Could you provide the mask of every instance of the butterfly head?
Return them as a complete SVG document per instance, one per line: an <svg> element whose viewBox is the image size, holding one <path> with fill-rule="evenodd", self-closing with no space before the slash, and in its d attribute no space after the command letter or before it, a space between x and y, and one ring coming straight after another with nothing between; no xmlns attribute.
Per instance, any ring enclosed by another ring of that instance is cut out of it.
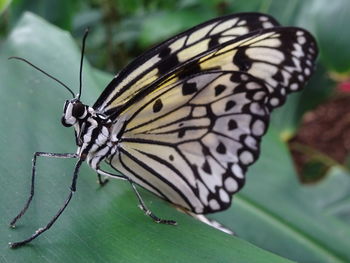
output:
<svg viewBox="0 0 350 263"><path fill-rule="evenodd" d="M77 99L73 99L71 100L67 100L64 105L63 114L61 121L64 126L66 127L70 127L75 124L87 117L88 113L88 107L82 103Z"/></svg>

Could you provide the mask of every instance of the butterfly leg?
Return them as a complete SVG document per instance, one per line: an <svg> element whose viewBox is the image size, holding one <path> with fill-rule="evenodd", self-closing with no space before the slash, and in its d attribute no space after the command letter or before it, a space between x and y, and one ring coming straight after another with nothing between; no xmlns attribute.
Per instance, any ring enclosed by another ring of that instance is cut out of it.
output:
<svg viewBox="0 0 350 263"><path fill-rule="evenodd" d="M83 161L82 159L79 159L75 167L71 186L69 194L63 205L55 215L48 223L45 227L40 228L36 230L34 234L28 238L22 241L11 243L9 244L11 248L16 248L24 245L30 242L34 239L41 235L41 234L49 229L55 222L65 209L68 205L73 195L73 194L76 190L76 183L78 175L79 169Z"/></svg>
<svg viewBox="0 0 350 263"><path fill-rule="evenodd" d="M172 220L168 220L162 219L158 217L149 209L147 207L140 194L137 189L135 184L130 178L123 175L118 175L114 174L104 171L99 168L96 168L96 170L98 174L116 178L129 181L130 185L131 183L132 188L135 193L138 200L140 209L143 210L146 215L152 218L153 221L157 223L172 225L176 225L177 223L176 221Z"/></svg>
<svg viewBox="0 0 350 263"><path fill-rule="evenodd" d="M97 173L98 183L101 187L108 183L109 181L109 179L107 178L103 178L102 179L101 174Z"/></svg>
<svg viewBox="0 0 350 263"><path fill-rule="evenodd" d="M173 220L168 220L162 219L158 217L149 209L148 209L143 200L136 187L135 183L130 179L128 179L136 195L139 202L139 206L141 210L142 209L147 216L151 217L154 222L164 224L173 225L177 225L177 222Z"/></svg>
<svg viewBox="0 0 350 263"><path fill-rule="evenodd" d="M35 185L36 167L36 163L37 157L41 157L62 158L75 158L79 157L75 154L67 153L53 153L39 152L35 152L32 161L32 171L31 182L30 195L21 211L20 211L16 217L14 217L10 224L11 227L14 228L17 221L19 219L24 215L28 208L33 198L35 190Z"/></svg>

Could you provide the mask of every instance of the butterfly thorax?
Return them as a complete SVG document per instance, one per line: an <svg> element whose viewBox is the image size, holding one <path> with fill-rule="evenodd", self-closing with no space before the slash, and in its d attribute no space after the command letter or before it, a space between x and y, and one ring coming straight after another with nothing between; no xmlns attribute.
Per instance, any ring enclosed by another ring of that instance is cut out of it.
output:
<svg viewBox="0 0 350 263"><path fill-rule="evenodd" d="M78 147L77 153L81 159L86 160L89 165L94 169L98 168L100 162L116 152L116 140L111 140L110 135L111 120L103 114L96 112L93 108L83 104L77 99L73 99L65 102L62 120L62 124L67 127L73 126L75 130L76 143Z"/></svg>

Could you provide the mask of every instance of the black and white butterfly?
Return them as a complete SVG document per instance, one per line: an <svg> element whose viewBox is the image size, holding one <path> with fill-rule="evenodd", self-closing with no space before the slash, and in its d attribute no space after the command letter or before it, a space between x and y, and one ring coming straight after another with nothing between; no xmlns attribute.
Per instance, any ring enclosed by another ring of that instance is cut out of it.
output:
<svg viewBox="0 0 350 263"><path fill-rule="evenodd" d="M142 209L157 222L171 224L176 221L160 219L147 209L135 186L139 185L205 222L202 215L226 209L231 205L232 195L240 190L244 184L247 168L256 161L259 155L260 141L267 129L271 111L284 103L288 93L302 89L313 70L318 51L314 38L304 29L292 27L282 27L270 16L257 13L241 13L217 18L201 24L162 43L135 59L111 81L92 107L85 105L80 101L81 86L77 96L66 86L74 98L65 102L62 125L75 128L77 152L71 154L35 153L33 161L33 189L36 157L41 156L78 159L75 169L70 194L63 206L49 224L24 241L12 243L13 248L28 243L50 227L64 210L76 189L76 181L81 163L85 161L98 173L100 183L104 184L100 176L104 176L128 180L137 195ZM117 171L115 175L100 168L101 162L106 162ZM32 194L21 213L11 222L12 226L24 213L31 202Z"/></svg>

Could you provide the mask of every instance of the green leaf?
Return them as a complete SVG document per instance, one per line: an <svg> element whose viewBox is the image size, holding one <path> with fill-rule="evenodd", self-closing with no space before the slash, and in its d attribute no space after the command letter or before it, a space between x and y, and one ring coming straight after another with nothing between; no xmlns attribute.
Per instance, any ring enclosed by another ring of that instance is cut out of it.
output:
<svg viewBox="0 0 350 263"><path fill-rule="evenodd" d="M61 1L53 0L38 0L34 1L22 0L15 0L11 6L10 13L11 13L10 20L15 19L15 21L26 11L30 11L42 16L47 20L65 29L70 30L72 26L73 18L78 9L78 7L82 4L83 0L73 0L75 1L67 0L59 0Z"/></svg>
<svg viewBox="0 0 350 263"><path fill-rule="evenodd" d="M13 0L0 0L0 15L3 13L12 1Z"/></svg>
<svg viewBox="0 0 350 263"><path fill-rule="evenodd" d="M142 27L140 39L140 43L142 47L146 47L158 42L162 41L171 36L184 30L185 30L210 18L206 12L194 12L190 10L182 10L178 11L170 11L156 12L150 15L145 17L142 23Z"/></svg>
<svg viewBox="0 0 350 263"><path fill-rule="evenodd" d="M305 1L305 7L300 14L300 20L299 24L303 25L307 24L309 29L315 34L319 45L322 63L330 70L339 73L349 74L350 70L350 51L349 46L350 40L350 36L347 32L347 28L350 22L350 1L346 0L338 0L331 3L330 5L328 0L312 0L310 1Z"/></svg>
<svg viewBox="0 0 350 263"><path fill-rule="evenodd" d="M36 195L30 208L23 218L19 221L16 229L9 229L8 224L23 205L29 193L32 152L36 151L59 152L75 152L73 129L66 129L60 123L63 101L70 98L70 94L61 86L27 65L19 61L6 59L10 56L20 56L26 58L36 65L41 67L77 92L80 51L69 34L49 24L30 13L26 13L4 43L0 52L0 87L1 91L0 106L2 110L0 160L1 169L0 184L0 241L1 247L0 262L19 262L24 260L28 262L230 262L287 262L289 261L252 245L242 239L225 234L201 223L179 212L170 205L145 191L140 191L149 206L158 216L178 220L178 227L155 224L137 208L137 201L129 185L125 182L114 180L101 188L96 184L96 174L85 165L81 170L76 193L67 209L50 230L27 246L14 250L7 248L8 241L18 241L29 236L38 228L46 224L62 204L68 193L75 160L40 158L37 163L37 172ZM91 105L107 84L106 75L93 70L86 61L84 65L84 87L82 99L86 103Z"/></svg>
<svg viewBox="0 0 350 263"><path fill-rule="evenodd" d="M293 137L300 123L302 118L306 112L311 110L321 103L328 99L334 90L334 84L329 78L324 67L320 63L309 81L301 92L293 93L288 96L288 99L283 107L276 109L272 115L271 124L280 131L279 137L284 141L286 141Z"/></svg>
<svg viewBox="0 0 350 263"><path fill-rule="evenodd" d="M350 177L339 173L331 175L325 180L317 184L304 186L298 182L288 150L285 144L276 140L279 134L270 127L270 131L263 140L261 158L248 172L246 185L233 201L233 208L214 217L225 225L234 229L238 236L258 246L277 253L290 259L300 262L350 262L350 252L349 248L350 238L349 219L347 222L335 212L330 212L332 208L342 205L343 209L350 206ZM350 210L342 209L343 213Z"/></svg>
<svg viewBox="0 0 350 263"><path fill-rule="evenodd" d="M244 12L258 12L267 13L271 15L277 19L281 24L285 26L290 25L295 25L295 20L299 13L304 7L308 1L300 0L287 1L273 0L251 0L249 1L241 1L236 4L229 7L230 11L235 13Z"/></svg>

